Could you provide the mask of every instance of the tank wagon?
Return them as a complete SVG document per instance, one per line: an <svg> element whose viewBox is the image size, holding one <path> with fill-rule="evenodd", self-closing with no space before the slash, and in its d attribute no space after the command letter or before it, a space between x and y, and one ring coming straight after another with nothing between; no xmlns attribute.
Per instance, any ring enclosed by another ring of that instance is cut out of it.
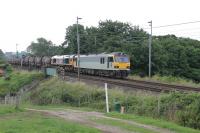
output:
<svg viewBox="0 0 200 133"><path fill-rule="evenodd" d="M29 65L31 66L35 66L35 56L30 56L29 59Z"/></svg>
<svg viewBox="0 0 200 133"><path fill-rule="evenodd" d="M29 60L30 56L26 56L25 59L21 59L24 60L23 63L23 65L28 66L29 64Z"/></svg>
<svg viewBox="0 0 200 133"><path fill-rule="evenodd" d="M80 73L85 74L101 76L106 76L110 77L123 78L128 76L130 69L130 61L129 57L125 54L121 52L114 52L108 54L106 53L98 54L80 55L80 62L79 60L80 68ZM59 69L61 68L66 71L73 72L77 72L78 68L78 56L76 55L56 55L52 57L45 56L41 57L38 57L28 56L24 58L23 65L28 66L43 67L47 67L51 66L52 67L56 67ZM16 62L18 61L13 61Z"/></svg>
<svg viewBox="0 0 200 133"><path fill-rule="evenodd" d="M42 66L40 67L46 67L51 66L51 57L47 56L43 56L45 57L42 57Z"/></svg>
<svg viewBox="0 0 200 133"><path fill-rule="evenodd" d="M35 57L35 63L36 67L38 67L42 66L42 58L44 57L37 57L39 56Z"/></svg>

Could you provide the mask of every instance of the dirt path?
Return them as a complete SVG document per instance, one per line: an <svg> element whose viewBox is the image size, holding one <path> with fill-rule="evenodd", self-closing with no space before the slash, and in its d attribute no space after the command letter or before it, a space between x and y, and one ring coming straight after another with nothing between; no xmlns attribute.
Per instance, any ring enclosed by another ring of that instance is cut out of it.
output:
<svg viewBox="0 0 200 133"><path fill-rule="evenodd" d="M109 125L100 124L95 122L90 119L91 117L98 118L102 118L119 121L125 123L129 124L143 128L150 130L157 133L174 133L171 131L166 129L160 128L153 126L142 124L135 122L127 120L124 120L116 118L108 117L103 114L104 113L94 112L86 112L74 110L68 109L62 109L62 111L50 110L42 110L26 108L27 110L32 111L42 112L46 114L59 117L68 120L82 124L87 125L85 126L93 127L98 129L104 133L134 133L129 131L121 129L121 128Z"/></svg>

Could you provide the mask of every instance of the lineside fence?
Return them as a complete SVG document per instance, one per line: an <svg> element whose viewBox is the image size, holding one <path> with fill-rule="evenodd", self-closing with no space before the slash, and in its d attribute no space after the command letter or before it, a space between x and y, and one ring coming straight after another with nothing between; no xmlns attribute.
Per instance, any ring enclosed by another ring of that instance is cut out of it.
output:
<svg viewBox="0 0 200 133"><path fill-rule="evenodd" d="M1 97L0 100L0 104L3 105L3 104L6 105L15 105L21 102L21 96L4 96L6 97Z"/></svg>
<svg viewBox="0 0 200 133"><path fill-rule="evenodd" d="M10 96L9 94L4 97L0 97L0 105L18 105L20 104L22 100L21 97L27 92L33 89L37 86L38 86L40 81L36 81L38 80L34 81L30 84L24 86L20 89L21 90L17 92L15 96Z"/></svg>

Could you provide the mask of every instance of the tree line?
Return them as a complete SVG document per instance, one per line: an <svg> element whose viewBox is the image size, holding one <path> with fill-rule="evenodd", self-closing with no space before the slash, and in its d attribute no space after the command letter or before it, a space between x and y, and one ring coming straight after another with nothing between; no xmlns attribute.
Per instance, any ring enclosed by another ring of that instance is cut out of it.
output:
<svg viewBox="0 0 200 133"><path fill-rule="evenodd" d="M105 52L114 52L118 51L127 53L130 57L131 63L131 69L132 73L142 73L147 75L148 71L148 40L149 34L138 26L134 26L129 23L125 23L117 21L105 20L107 21L100 21L97 27L85 27L82 25L78 25L80 37L80 54L93 54ZM152 73L155 74L166 75L170 75L189 78L196 81L200 81L200 41L188 38L177 37L174 35L168 35L164 36L153 36L152 45ZM30 46L27 48L32 54L37 55L49 55L49 56L57 54L73 54L77 53L77 45L76 24L67 27L66 30L65 39L62 44L58 46L47 40L43 38L39 38L36 42L32 42Z"/></svg>
<svg viewBox="0 0 200 133"><path fill-rule="evenodd" d="M2 66L5 62L5 56L2 50L0 48L0 66Z"/></svg>

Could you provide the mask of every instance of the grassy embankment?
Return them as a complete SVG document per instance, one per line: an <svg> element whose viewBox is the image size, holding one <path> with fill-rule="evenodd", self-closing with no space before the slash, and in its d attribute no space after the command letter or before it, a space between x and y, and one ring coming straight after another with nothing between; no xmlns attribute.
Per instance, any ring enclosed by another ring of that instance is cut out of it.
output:
<svg viewBox="0 0 200 133"><path fill-rule="evenodd" d="M196 87L200 87L200 83L196 83L191 80L184 78L177 77L171 76L165 76L155 75L150 78L149 77L145 77L141 78L140 76L136 75L131 75L127 78L131 79L142 80L147 81L151 81L164 83L176 85L182 85Z"/></svg>
<svg viewBox="0 0 200 133"><path fill-rule="evenodd" d="M0 96L4 96L8 93L15 93L22 87L27 84L30 84L32 81L38 79L36 80L41 80L43 78L43 74L41 73L32 71L32 72L23 71L17 72L19 71L13 71L10 75L10 80L6 80L2 77L0 77Z"/></svg>
<svg viewBox="0 0 200 133"><path fill-rule="evenodd" d="M29 112L22 109L23 110L15 110L14 107L0 105L0 133L50 133L48 132L55 133L99 133L100 131L96 129L80 125L81 124L74 123L70 121L68 121L55 117L44 114L33 112Z"/></svg>
<svg viewBox="0 0 200 133"><path fill-rule="evenodd" d="M118 101L120 105L124 106L127 113L141 116L145 116L154 118L158 119L162 119L176 123L180 125L200 129L200 110L199 112L200 104L200 94L194 93L186 93L174 92L167 94L162 94L158 96L146 93L142 93L130 92L129 93L118 90L109 90L109 102L110 110L114 111L115 107L113 102ZM41 84L33 91L26 95L25 99L33 104L40 105L49 105L62 104L77 107L91 108L94 110L105 111L105 94L104 89L94 87L86 85L82 83L78 84L79 83L69 83L60 80L56 78L51 79Z"/></svg>

